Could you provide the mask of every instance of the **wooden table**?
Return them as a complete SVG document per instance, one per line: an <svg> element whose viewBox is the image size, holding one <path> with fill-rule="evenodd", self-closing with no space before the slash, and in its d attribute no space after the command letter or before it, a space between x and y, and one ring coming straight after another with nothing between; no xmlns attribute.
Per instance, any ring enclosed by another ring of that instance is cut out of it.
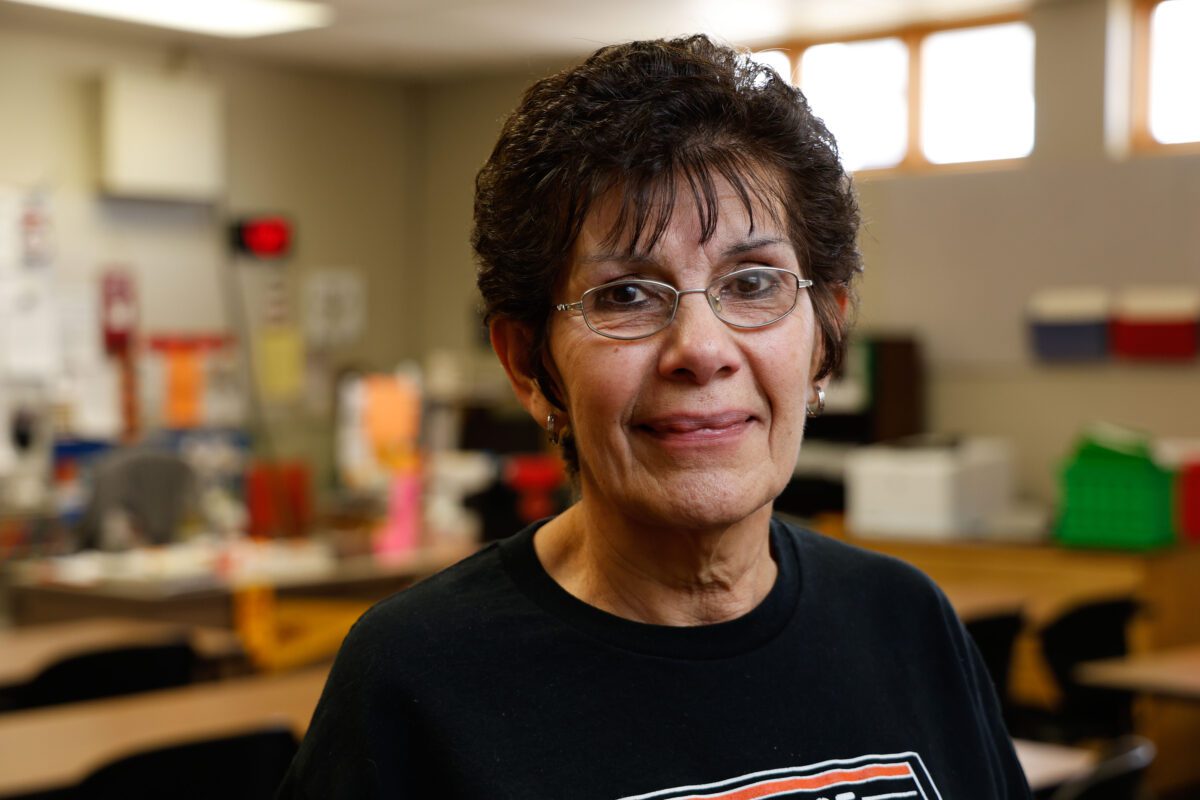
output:
<svg viewBox="0 0 1200 800"><path fill-rule="evenodd" d="M176 624L134 619L114 618L92 618L59 623L0 630L0 686L20 684L31 680L46 667L66 657L92 651L120 647L189 641L200 657L215 660L235 658L242 654L241 644L232 631L224 629L196 628Z"/></svg>
<svg viewBox="0 0 1200 800"><path fill-rule="evenodd" d="M1036 792L1056 787L1068 780L1087 773L1096 764L1096 755L1089 751L1079 748L1020 739L1015 739L1014 744L1019 760L1032 790Z"/></svg>
<svg viewBox="0 0 1200 800"><path fill-rule="evenodd" d="M0 718L0 796L69 787L99 767L125 755L171 743L248 731L269 724L286 724L300 737L306 730L327 676L326 666L273 677L253 677L143 694L138 696L97 701L10 714ZM1014 744L1028 779L1035 790L1056 785L1092 766L1093 755L1079 749L1018 740Z"/></svg>
<svg viewBox="0 0 1200 800"><path fill-rule="evenodd" d="M173 743L249 731L273 724L287 725L299 736L306 730L327 676L327 666L279 676L244 678L118 698L8 714L0 718L0 796L63 788L78 783L94 770L110 761L136 752Z"/></svg>
<svg viewBox="0 0 1200 800"><path fill-rule="evenodd" d="M940 585L959 617L966 622L1016 613L1023 613L1027 597L1025 593L1004 586L950 581Z"/></svg>
<svg viewBox="0 0 1200 800"><path fill-rule="evenodd" d="M1126 657L1088 662L1077 667L1076 676L1080 682L1094 686L1135 691L1159 696L1200 702L1200 643L1137 654Z"/></svg>
<svg viewBox="0 0 1200 800"><path fill-rule="evenodd" d="M80 585L46 582L15 582L9 585L10 614L17 626L92 617L125 617L224 628L234 628L233 584L216 576L201 579L167 580L102 581ZM413 552L391 560L363 557L342 561L316 574L298 575L269 581L280 597L329 597L379 600L468 556L478 548L474 545L448 545Z"/></svg>

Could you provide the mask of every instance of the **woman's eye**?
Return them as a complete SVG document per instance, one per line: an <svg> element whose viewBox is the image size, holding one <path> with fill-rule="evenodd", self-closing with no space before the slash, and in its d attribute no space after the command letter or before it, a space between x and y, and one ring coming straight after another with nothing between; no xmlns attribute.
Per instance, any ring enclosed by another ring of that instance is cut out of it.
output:
<svg viewBox="0 0 1200 800"><path fill-rule="evenodd" d="M727 285L727 289L735 296L751 296L769 292L777 288L780 282L777 274L769 270L752 270L734 275Z"/></svg>
<svg viewBox="0 0 1200 800"><path fill-rule="evenodd" d="M624 306L637 304L648 299L648 293L645 288L635 283L622 283L606 287L596 293L595 299L598 303L610 306Z"/></svg>

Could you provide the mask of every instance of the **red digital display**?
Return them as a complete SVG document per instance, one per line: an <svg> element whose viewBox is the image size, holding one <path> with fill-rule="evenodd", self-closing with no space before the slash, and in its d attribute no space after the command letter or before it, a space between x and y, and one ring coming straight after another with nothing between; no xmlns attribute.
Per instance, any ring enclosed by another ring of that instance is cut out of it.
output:
<svg viewBox="0 0 1200 800"><path fill-rule="evenodd" d="M291 250L292 231L290 222L282 217L253 217L241 220L234 224L233 235L235 248L240 252L258 258L271 259L283 257Z"/></svg>

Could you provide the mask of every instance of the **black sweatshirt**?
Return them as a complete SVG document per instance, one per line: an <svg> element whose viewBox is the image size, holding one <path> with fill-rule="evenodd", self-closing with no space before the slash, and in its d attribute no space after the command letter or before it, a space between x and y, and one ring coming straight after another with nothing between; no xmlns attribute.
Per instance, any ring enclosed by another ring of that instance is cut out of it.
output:
<svg viewBox="0 0 1200 800"><path fill-rule="evenodd" d="M541 567L532 545L536 525L377 605L357 623L342 646L305 740L280 791L280 798L567 798L574 799L667 798L849 800L996 800L1030 797L982 661L944 597L926 576L905 564L773 520L770 547L780 570L775 585L760 606L736 620L699 627L656 626L625 620L585 604L562 589Z"/></svg>

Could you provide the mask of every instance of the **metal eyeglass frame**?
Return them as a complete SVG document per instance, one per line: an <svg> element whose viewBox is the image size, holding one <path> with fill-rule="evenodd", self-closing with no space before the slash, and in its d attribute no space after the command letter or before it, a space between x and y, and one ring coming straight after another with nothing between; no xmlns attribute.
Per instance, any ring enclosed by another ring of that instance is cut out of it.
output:
<svg viewBox="0 0 1200 800"><path fill-rule="evenodd" d="M672 324L676 316L681 295L699 293L704 295L713 314L728 326L739 329L756 329L771 325L789 315L797 305L801 290L811 287L814 282L809 279L803 279L791 270L773 267L757 266L743 268L720 276L712 281L704 288L680 290L664 282L646 279L624 279L608 282L586 290L577 302L554 305L555 312L578 311L589 329L599 335L612 339L628 341L647 338L664 330ZM630 336L623 336L601 331L594 327L584 309L584 301L592 293L618 285L631 283L651 285L669 290L675 295L670 314L661 326L647 333ZM725 319L715 305L719 300L708 293L713 287L743 273L767 271L782 273L792 277L796 282L796 295L790 307L783 313L769 321L753 325L741 325Z"/></svg>

